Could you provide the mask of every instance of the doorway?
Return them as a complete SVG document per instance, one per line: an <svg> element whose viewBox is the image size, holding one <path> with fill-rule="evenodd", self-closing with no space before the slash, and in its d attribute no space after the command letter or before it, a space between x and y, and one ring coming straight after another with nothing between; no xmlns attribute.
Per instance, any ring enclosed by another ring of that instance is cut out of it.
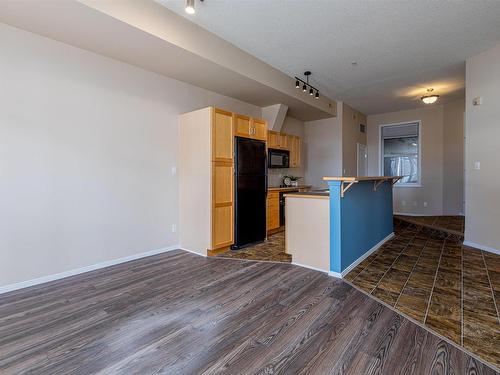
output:
<svg viewBox="0 0 500 375"><path fill-rule="evenodd" d="M367 146L363 144L359 143L357 143L357 176L367 176Z"/></svg>

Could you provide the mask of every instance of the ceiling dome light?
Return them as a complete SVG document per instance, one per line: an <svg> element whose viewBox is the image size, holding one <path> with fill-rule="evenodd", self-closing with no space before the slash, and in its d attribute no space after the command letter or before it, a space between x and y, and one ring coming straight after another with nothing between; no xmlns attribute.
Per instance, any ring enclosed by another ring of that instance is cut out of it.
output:
<svg viewBox="0 0 500 375"><path fill-rule="evenodd" d="M185 12L191 15L195 13L195 0L186 0L186 3Z"/></svg>
<svg viewBox="0 0 500 375"><path fill-rule="evenodd" d="M421 99L425 104L432 104L436 102L438 100L439 96L440 95L432 94L433 89L432 88L428 88L430 89L427 89L427 95L422 96Z"/></svg>
<svg viewBox="0 0 500 375"><path fill-rule="evenodd" d="M298 90L300 87L300 83L297 79L296 82L296 86L295 86Z"/></svg>

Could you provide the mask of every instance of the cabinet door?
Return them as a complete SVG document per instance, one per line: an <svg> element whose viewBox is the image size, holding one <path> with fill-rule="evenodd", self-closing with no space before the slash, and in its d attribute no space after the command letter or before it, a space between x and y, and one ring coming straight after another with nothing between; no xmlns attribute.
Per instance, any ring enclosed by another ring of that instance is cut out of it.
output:
<svg viewBox="0 0 500 375"><path fill-rule="evenodd" d="M267 231L271 230L276 229L280 227L279 211L279 192L269 192L267 199Z"/></svg>
<svg viewBox="0 0 500 375"><path fill-rule="evenodd" d="M267 122L263 120L253 119L252 118L251 133L251 137L254 139L266 141L267 139Z"/></svg>
<svg viewBox="0 0 500 375"><path fill-rule="evenodd" d="M301 165L301 138L296 136L294 139L294 145L295 161L295 165L296 167L300 167Z"/></svg>
<svg viewBox="0 0 500 375"><path fill-rule="evenodd" d="M234 120L235 134L236 136L247 137L247 138L251 137L251 121L250 117L242 115L236 114L234 116Z"/></svg>
<svg viewBox="0 0 500 375"><path fill-rule="evenodd" d="M293 168L297 167L296 151L296 147L295 136L289 136L288 140L290 153L290 167Z"/></svg>
<svg viewBox="0 0 500 375"><path fill-rule="evenodd" d="M234 184L233 173L233 163L221 161L212 162L212 245L211 250L213 250L228 246L234 243L234 201L233 188Z"/></svg>
<svg viewBox="0 0 500 375"><path fill-rule="evenodd" d="M275 149L280 147L279 144L279 133L278 133L274 131L268 131L268 148L275 148Z"/></svg>
<svg viewBox="0 0 500 375"><path fill-rule="evenodd" d="M289 149L288 136L284 133L279 133L279 138L278 136L280 148L283 149Z"/></svg>
<svg viewBox="0 0 500 375"><path fill-rule="evenodd" d="M233 114L219 109L214 109L212 125L212 161L233 161L233 144L234 140L233 127Z"/></svg>

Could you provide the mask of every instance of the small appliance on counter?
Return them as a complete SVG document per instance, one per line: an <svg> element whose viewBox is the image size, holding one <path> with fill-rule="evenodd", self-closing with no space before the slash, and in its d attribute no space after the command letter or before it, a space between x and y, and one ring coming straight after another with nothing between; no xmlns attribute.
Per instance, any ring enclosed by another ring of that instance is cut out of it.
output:
<svg viewBox="0 0 500 375"><path fill-rule="evenodd" d="M288 175L290 176L284 176L282 179L282 186L285 187L298 187L298 181L303 177L294 176Z"/></svg>

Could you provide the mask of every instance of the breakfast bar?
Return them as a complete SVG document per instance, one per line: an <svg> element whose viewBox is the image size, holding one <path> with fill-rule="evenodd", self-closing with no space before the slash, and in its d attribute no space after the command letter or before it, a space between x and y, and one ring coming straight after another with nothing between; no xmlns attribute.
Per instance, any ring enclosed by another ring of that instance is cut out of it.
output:
<svg viewBox="0 0 500 375"><path fill-rule="evenodd" d="M329 190L306 193L287 194L286 231L286 252L291 254L295 264L328 272L333 276L341 277L347 273L365 258L393 236L393 200L392 195L393 185L402 177L398 176L376 176L374 177L326 177L322 178L328 183Z"/></svg>

